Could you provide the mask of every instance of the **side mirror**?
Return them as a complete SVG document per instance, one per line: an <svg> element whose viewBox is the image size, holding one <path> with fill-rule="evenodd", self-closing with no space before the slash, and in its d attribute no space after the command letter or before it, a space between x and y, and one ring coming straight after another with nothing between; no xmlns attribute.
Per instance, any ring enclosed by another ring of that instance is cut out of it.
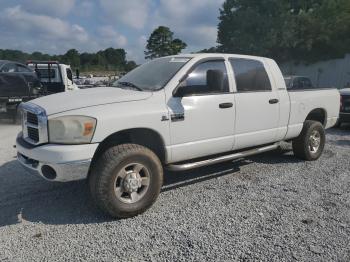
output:
<svg viewBox="0 0 350 262"><path fill-rule="evenodd" d="M223 91L224 87L224 75L222 71L220 70L208 70L206 76L207 86L209 90L209 92L212 91L216 92L217 91Z"/></svg>

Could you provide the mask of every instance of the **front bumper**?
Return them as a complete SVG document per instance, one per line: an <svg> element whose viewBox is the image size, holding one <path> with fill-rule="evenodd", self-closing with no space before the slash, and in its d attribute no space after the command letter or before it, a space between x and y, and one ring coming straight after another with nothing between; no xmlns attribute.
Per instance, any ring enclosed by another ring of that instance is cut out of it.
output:
<svg viewBox="0 0 350 262"><path fill-rule="evenodd" d="M339 118L339 122L344 123L350 123L350 113L346 113L340 112Z"/></svg>
<svg viewBox="0 0 350 262"><path fill-rule="evenodd" d="M20 134L16 139L17 157L18 161L31 173L38 175L47 180L52 181L65 182L79 180L87 178L92 158L99 144L69 145L60 145L50 144L34 147L25 142Z"/></svg>

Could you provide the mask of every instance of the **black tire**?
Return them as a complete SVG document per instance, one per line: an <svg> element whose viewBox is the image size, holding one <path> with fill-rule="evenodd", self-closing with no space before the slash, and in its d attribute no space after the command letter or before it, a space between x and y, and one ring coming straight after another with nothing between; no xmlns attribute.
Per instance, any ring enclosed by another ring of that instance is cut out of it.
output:
<svg viewBox="0 0 350 262"><path fill-rule="evenodd" d="M155 202L160 192L163 182L163 170L162 165L159 159L152 151L145 147L134 144L124 144L112 147L102 154L96 161L91 171L89 178L89 184L92 197L97 205L104 211L116 218L127 218L135 216L144 212ZM124 203L121 198L116 196L115 189L118 175L128 164L132 165L132 163L138 163L144 166L147 170L149 178L149 183L142 198L141 198L134 203Z"/></svg>
<svg viewBox="0 0 350 262"><path fill-rule="evenodd" d="M323 125L319 122L315 121L307 120L304 124L301 134L295 139L293 140L292 144L294 155L299 158L305 160L310 161L314 161L318 159L321 155L323 151L325 144L325 133ZM312 152L310 138L314 131L319 133L320 140L318 148L318 149L313 152Z"/></svg>

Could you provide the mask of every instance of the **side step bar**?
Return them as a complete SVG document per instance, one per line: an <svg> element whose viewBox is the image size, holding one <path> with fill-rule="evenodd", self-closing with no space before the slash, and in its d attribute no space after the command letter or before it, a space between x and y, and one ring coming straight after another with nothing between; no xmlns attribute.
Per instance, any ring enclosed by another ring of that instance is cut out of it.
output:
<svg viewBox="0 0 350 262"><path fill-rule="evenodd" d="M197 168L205 166L212 165L219 163L237 159L250 156L253 155L262 153L274 150L278 148L280 144L276 142L276 144L271 145L240 152L222 156L210 159L195 162L180 164L171 164L167 166L167 169L171 171L183 171Z"/></svg>

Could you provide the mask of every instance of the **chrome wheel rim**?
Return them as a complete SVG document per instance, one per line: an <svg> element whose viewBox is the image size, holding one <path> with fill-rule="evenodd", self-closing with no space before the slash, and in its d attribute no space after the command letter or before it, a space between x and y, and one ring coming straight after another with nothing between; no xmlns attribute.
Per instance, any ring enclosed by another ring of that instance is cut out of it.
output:
<svg viewBox="0 0 350 262"><path fill-rule="evenodd" d="M148 169L142 164L138 163L131 163L123 167L118 173L115 178L114 185L114 192L117 199L124 203L128 203L129 204L134 203L138 201L143 198L147 191L149 187L150 181L150 173Z"/></svg>
<svg viewBox="0 0 350 262"><path fill-rule="evenodd" d="M320 146L321 142L321 135L319 131L315 130L313 130L309 138L309 149L312 154L317 153L318 150Z"/></svg>

